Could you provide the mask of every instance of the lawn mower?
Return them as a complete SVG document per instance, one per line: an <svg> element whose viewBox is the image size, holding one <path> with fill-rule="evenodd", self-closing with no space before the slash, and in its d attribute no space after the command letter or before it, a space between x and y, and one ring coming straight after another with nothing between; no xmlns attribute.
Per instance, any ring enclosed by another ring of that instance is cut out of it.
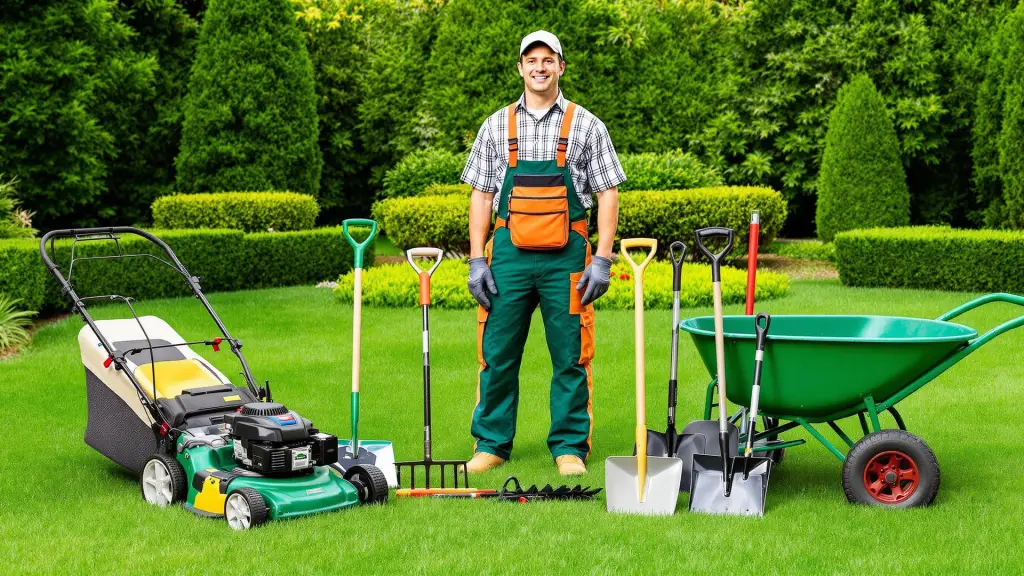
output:
<svg viewBox="0 0 1024 576"><path fill-rule="evenodd" d="M81 358L85 368L88 414L85 442L103 455L140 476L141 494L147 502L162 507L183 501L185 508L200 516L225 518L231 528L242 530L257 526L268 520L290 518L388 500L387 482L381 470L371 465L355 466L343 471L335 467L338 459L338 439L315 428L310 421L272 399L269 381L258 386L242 352L242 342L232 337L202 292L200 278L191 275L168 245L148 232L131 227L54 230L44 235L39 243L42 259L85 323L78 336ZM116 294L79 297L73 286L73 274L76 261L152 259L178 272L214 321L220 335L207 340L186 342L168 323L154 316L138 316L132 298ZM208 345L215 352L226 345L239 361L246 386L238 387L191 347ZM94 321L85 303L93 299L126 304L132 318ZM147 253L131 254L122 250L120 235L137 235L155 244L164 255ZM111 241L117 249L111 255L75 256L79 243ZM56 263L56 239L72 239L66 280Z"/></svg>

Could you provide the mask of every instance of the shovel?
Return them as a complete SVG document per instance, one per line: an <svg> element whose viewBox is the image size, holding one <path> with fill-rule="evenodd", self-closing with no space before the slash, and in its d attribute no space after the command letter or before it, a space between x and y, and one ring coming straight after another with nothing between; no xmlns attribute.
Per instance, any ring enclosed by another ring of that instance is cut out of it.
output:
<svg viewBox="0 0 1024 576"><path fill-rule="evenodd" d="M387 480L390 489L398 486L393 448L391 441L373 440L359 440L358 436L361 333L361 308L363 257L366 247L373 242L377 233L377 222L366 219L348 219L343 221L343 234L354 251L354 301L351 408L352 440L339 440L339 456L336 467L343 472L356 465L372 465L380 469ZM370 233L362 243L357 243L348 230L350 225L371 227Z"/></svg>
<svg viewBox="0 0 1024 576"><path fill-rule="evenodd" d="M655 254L658 242L653 239L625 239L620 242L620 252L634 269L635 319L636 402L637 424L635 432L636 456L606 458L605 472L606 480L607 508L608 512L618 512L651 515L670 515L675 512L682 472L682 462L676 457L647 456L647 429L646 425L643 296L643 273ZM637 265L628 254L629 248L647 248L650 252L641 264Z"/></svg>
<svg viewBox="0 0 1024 576"><path fill-rule="evenodd" d="M406 252L407 260L419 277L420 295L420 304L422 308L423 373L424 427L424 459L419 461L396 462L397 481L401 482L401 471L408 468L410 479L410 488L416 489L416 468L422 468L425 479L425 488L431 489L431 469L437 469L441 488L446 488L445 474L447 469L451 471L452 484L455 488L459 487L460 468L465 488L468 488L468 479L467 460L432 460L431 401L429 348L429 328L430 278L439 265L443 257L443 251L437 248L422 247L410 249ZM435 260L430 270L421 270L414 261L415 257L431 258Z"/></svg>
<svg viewBox="0 0 1024 576"><path fill-rule="evenodd" d="M705 435L692 432L678 433L676 429L676 417L678 386L677 380L678 366L678 339L679 335L681 270L686 251L686 245L679 241L670 244L670 254L673 267L673 303L670 363L670 376L668 394L668 417L667 428L664 433L654 430L647 429L647 452L648 456L677 457L681 460L683 467L679 492L689 492L691 483L692 455L696 453L703 453L706 445Z"/></svg>

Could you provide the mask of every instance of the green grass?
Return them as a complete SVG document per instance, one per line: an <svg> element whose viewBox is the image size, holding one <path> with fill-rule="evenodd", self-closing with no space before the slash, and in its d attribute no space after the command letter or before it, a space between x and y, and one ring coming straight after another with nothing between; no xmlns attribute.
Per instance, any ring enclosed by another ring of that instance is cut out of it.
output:
<svg viewBox="0 0 1024 576"><path fill-rule="evenodd" d="M685 496L680 497L678 514L663 519L606 514L603 502L514 504L482 501L405 501L271 524L250 533L232 533L223 522L194 517L180 507L161 510L144 504L136 481L82 442L86 419L85 390L76 339L81 321L73 317L39 330L27 351L0 364L0 413L4 442L0 457L0 555L7 559L3 572L216 573L556 573L1018 573L1024 562L1018 535L1024 532L1024 460L1019 455L1024 364L1020 362L1024 331L1010 332L987 345L899 405L909 427L937 452L943 484L933 508L888 510L849 505L842 494L838 461L817 443L795 448L772 474L767 514L762 520L687 514ZM336 302L328 289L292 288L210 295L211 300L244 349L258 379L270 378L277 398L327 431L347 437L352 309ZM421 455L420 315L416 309L364 309L361 436L393 440L399 459ZM476 385L475 316L472 311L437 311L431 314L435 457L469 457L472 449L469 426ZM632 312L599 311L597 325L594 450L586 483L603 486L605 457L631 454L634 422ZM517 440L512 462L501 469L472 477L475 487L498 487L509 473L529 483L561 483L546 448L549 365L540 320L536 317L525 354ZM770 313L857 313L935 317L970 298L969 294L841 287L836 281L793 283L789 297L758 307ZM646 314L648 422L654 429L664 426L670 312ZM140 302L139 311L164 317L188 339L213 336L212 325L193 299ZM707 377L688 338L681 338L681 423L698 418ZM1020 312L1000 303L970 313L962 321L987 330ZM206 354L228 375L238 373L228 352ZM114 309L98 310L97 317L109 317ZM684 317L709 310L683 310Z"/></svg>

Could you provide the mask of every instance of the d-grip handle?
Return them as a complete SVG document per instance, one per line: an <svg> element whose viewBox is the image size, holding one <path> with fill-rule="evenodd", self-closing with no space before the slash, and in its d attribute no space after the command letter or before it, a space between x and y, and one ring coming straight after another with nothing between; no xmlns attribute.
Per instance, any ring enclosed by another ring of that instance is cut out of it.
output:
<svg viewBox="0 0 1024 576"><path fill-rule="evenodd" d="M347 219L343 221L343 234L350 245L352 246L354 254L354 268L363 268L363 258L366 247L374 241L378 231L378 226L375 221L367 219ZM349 231L349 225L370 227L371 231L365 240L361 243L357 243Z"/></svg>
<svg viewBox="0 0 1024 576"><path fill-rule="evenodd" d="M756 350L763 351L765 347L765 343L771 319L767 313L759 313L755 319L756 345Z"/></svg>
<svg viewBox="0 0 1024 576"><path fill-rule="evenodd" d="M443 258L443 250L431 247L417 247L406 251L407 260L418 274L424 271L415 264L414 258L431 258L435 260L434 265L428 270L428 275L432 275L439 265Z"/></svg>
<svg viewBox="0 0 1024 576"><path fill-rule="evenodd" d="M734 236L734 232L732 229L723 227L710 227L701 229L695 231L695 237L697 245L700 251L711 260L712 266L712 277L713 282L720 282L720 262L731 250L733 246ZM726 246L718 253L712 253L704 244L704 240L718 237L726 237Z"/></svg>
<svg viewBox="0 0 1024 576"><path fill-rule="evenodd" d="M681 285L681 271L682 265L687 249L686 245L680 241L675 241L669 246L670 256L673 268L673 292L679 292Z"/></svg>
<svg viewBox="0 0 1024 576"><path fill-rule="evenodd" d="M620 252L633 268L635 273L639 273L643 271L654 257L657 249L657 240L648 238L632 238L620 240ZM628 253L628 250L633 248L643 248L648 250L648 256L638 265Z"/></svg>

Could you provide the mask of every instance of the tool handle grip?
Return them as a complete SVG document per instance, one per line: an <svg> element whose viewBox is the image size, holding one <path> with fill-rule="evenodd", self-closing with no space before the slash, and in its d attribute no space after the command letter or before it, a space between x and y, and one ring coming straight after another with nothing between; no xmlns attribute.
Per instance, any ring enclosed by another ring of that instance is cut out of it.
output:
<svg viewBox="0 0 1024 576"><path fill-rule="evenodd" d="M657 240L648 238L631 238L620 240L620 252L632 267L635 273L641 273L654 257L657 249ZM636 263L629 254L628 250L633 248L643 248L648 250L648 256L639 264Z"/></svg>
<svg viewBox="0 0 1024 576"><path fill-rule="evenodd" d="M367 219L347 219L342 222L343 234L346 239L353 249L355 262L353 267L358 268L363 268L363 258L366 247L372 243L376 236L378 231L378 225L375 221ZM349 230L349 226L364 226L372 228L370 233L363 242L356 242Z"/></svg>
<svg viewBox="0 0 1024 576"><path fill-rule="evenodd" d="M673 292L679 292L681 283L681 272L683 261L685 257L687 247L682 241L675 241L669 246L670 256L673 268Z"/></svg>
<svg viewBox="0 0 1024 576"><path fill-rule="evenodd" d="M712 273L714 282L720 281L720 261L731 251L734 241L734 230L723 227L709 227L695 231L695 237L698 248L712 263ZM722 237L726 238L726 244L720 252L716 253L711 252L704 243L705 239L717 238Z"/></svg>
<svg viewBox="0 0 1024 576"><path fill-rule="evenodd" d="M416 272L418 274L423 271L415 262L414 258L430 258L434 259L433 266L428 270L428 275L432 275L439 265L443 258L444 252L440 248L426 247L417 247L406 251L407 260Z"/></svg>
<svg viewBox="0 0 1024 576"><path fill-rule="evenodd" d="M763 351L765 347L765 343L771 319L770 315L766 313L760 313L755 317L756 349L759 351Z"/></svg>

